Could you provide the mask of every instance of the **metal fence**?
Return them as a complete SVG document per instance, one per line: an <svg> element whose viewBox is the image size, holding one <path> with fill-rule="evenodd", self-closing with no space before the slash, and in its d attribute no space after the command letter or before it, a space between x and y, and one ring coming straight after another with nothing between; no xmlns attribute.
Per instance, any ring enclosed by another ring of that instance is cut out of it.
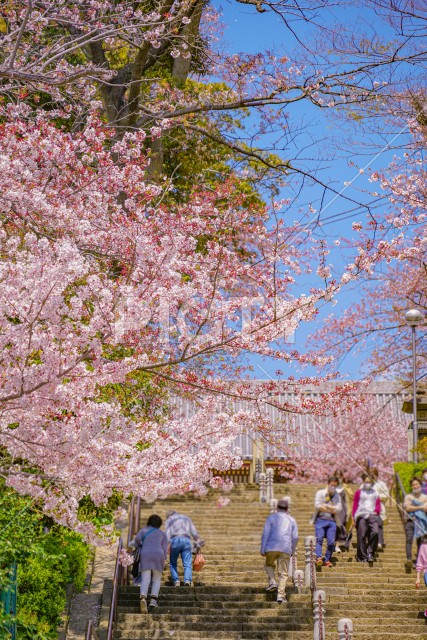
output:
<svg viewBox="0 0 427 640"><path fill-rule="evenodd" d="M16 623L15 619L17 611L17 565L15 561L11 566L8 572L9 583L7 587L0 589L0 604L4 611L4 613L12 618L11 622L7 624L6 629L11 640L16 640L17 636Z"/></svg>

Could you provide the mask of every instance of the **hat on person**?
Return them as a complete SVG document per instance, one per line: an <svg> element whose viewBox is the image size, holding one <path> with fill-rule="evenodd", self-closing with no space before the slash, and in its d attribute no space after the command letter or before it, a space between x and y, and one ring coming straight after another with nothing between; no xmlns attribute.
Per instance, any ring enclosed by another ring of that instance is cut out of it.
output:
<svg viewBox="0 0 427 640"><path fill-rule="evenodd" d="M282 509L284 510L288 509L289 505L289 500L287 499L281 498L283 499L278 500L277 507L278 509Z"/></svg>

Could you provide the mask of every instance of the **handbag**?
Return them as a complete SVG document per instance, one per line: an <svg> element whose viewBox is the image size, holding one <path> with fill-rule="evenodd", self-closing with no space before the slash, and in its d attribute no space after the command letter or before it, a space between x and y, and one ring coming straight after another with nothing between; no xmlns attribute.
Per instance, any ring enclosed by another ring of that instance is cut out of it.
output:
<svg viewBox="0 0 427 640"><path fill-rule="evenodd" d="M194 571L199 572L202 570L205 565L206 562L201 552L197 552L194 558L193 565L193 567Z"/></svg>
<svg viewBox="0 0 427 640"><path fill-rule="evenodd" d="M142 549L143 544L146 537L151 533L157 530L156 528L151 528L143 537L139 546L135 549L133 557L133 562L131 571L131 575L136 579L140 573L139 567Z"/></svg>
<svg viewBox="0 0 427 640"><path fill-rule="evenodd" d="M133 562L131 570L131 575L135 578L137 578L139 574L139 568L141 553L141 548L142 544L135 549L133 556Z"/></svg>

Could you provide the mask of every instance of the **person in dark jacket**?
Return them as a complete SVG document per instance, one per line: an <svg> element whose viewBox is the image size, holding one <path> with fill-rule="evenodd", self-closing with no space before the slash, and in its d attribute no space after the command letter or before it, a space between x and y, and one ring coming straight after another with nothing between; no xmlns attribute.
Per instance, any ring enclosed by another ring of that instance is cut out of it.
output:
<svg viewBox="0 0 427 640"><path fill-rule="evenodd" d="M295 519L288 514L289 502L285 499L280 499L277 505L277 512L269 515L265 523L261 541L261 546L260 553L265 559L265 570L269 579L269 583L266 590L271 591L277 590L277 602L280 604L286 601L285 589L288 575L290 557L294 554L298 540L298 528ZM278 581L276 581L276 563L277 567Z"/></svg>
<svg viewBox="0 0 427 640"><path fill-rule="evenodd" d="M164 568L167 557L168 545L168 540L165 532L160 530L162 524L162 520L158 515L152 514L147 521L147 525L138 532L130 543L130 546L134 548L141 547L139 568L140 573L135 583L140 585L140 609L141 613L147 613L147 603L148 591L151 581L151 590L149 608L157 607L157 600L160 589L162 572Z"/></svg>

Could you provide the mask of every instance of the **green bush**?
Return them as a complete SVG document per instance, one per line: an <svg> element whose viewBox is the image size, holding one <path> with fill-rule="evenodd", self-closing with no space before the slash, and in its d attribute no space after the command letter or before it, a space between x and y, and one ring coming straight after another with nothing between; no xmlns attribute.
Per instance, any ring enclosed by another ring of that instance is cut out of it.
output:
<svg viewBox="0 0 427 640"><path fill-rule="evenodd" d="M89 550L87 545L83 543L79 535L60 527L55 527L51 532L41 537L26 560L18 565L18 618L21 624L21 632L19 637L26 640L33 640L36 629L40 638L54 638L61 616L66 604L66 585L73 582L77 590L81 590L84 586Z"/></svg>
<svg viewBox="0 0 427 640"><path fill-rule="evenodd" d="M8 588L9 568L14 560L18 567L18 591L17 614L18 636L19 640L50 640L57 637L57 627L66 603L66 585L73 582L77 590L82 590L85 580L87 563L90 552L89 548L78 534L58 525L51 526L50 533L44 533L44 526L49 523L31 499L19 495L0 479L0 586ZM6 627L11 622L0 606L0 639L5 640L10 636Z"/></svg>
<svg viewBox="0 0 427 640"><path fill-rule="evenodd" d="M415 476L420 476L423 469L427 467L426 461L418 463L410 462L398 462L394 463L394 471L399 474L403 485L406 492L409 492L411 489L410 483L411 479Z"/></svg>

